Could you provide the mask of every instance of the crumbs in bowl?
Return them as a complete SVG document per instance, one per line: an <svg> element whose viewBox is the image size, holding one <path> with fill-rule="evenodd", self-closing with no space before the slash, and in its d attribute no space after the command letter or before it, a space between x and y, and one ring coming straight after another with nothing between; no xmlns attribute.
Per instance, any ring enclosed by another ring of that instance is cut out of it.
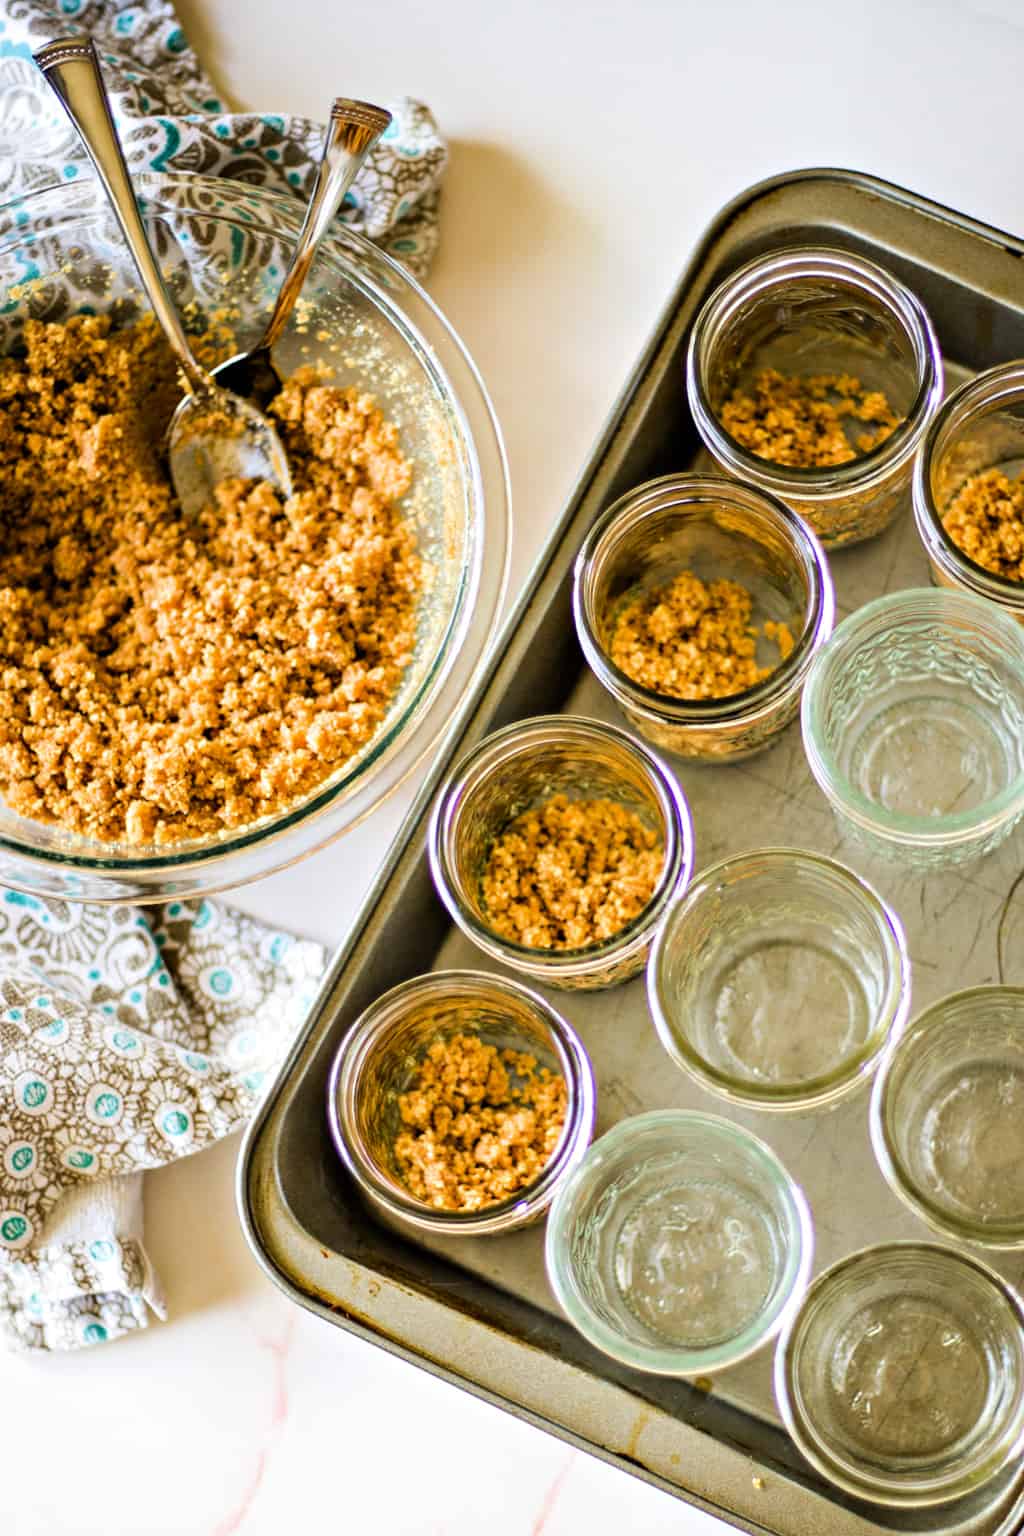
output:
<svg viewBox="0 0 1024 1536"><path fill-rule="evenodd" d="M970 477L959 490L942 519L944 528L955 545L975 564L1003 579L1017 582L1024 581L1024 475L1011 480L1001 469L993 468Z"/></svg>
<svg viewBox="0 0 1024 1536"><path fill-rule="evenodd" d="M460 1033L434 1041L416 1067L408 1088L397 1099L402 1128L393 1143L397 1170L412 1195L435 1209L471 1212L510 1199L538 1179L558 1145L566 1115L567 1093L564 1077L542 1065L529 1053L495 1047L474 1034Z"/></svg>
<svg viewBox="0 0 1024 1536"><path fill-rule="evenodd" d="M903 418L893 409L883 391L867 389L858 378L847 374L785 375L774 369L764 369L756 375L751 388L737 388L721 410L721 424L740 445L759 458L787 467L810 468L842 465L877 448L892 434Z"/></svg>
<svg viewBox="0 0 1024 1536"><path fill-rule="evenodd" d="M570 800L565 794L557 794L513 820L492 843L481 879L481 896L487 923L496 936L527 947L550 950L576 949L598 944L614 936L644 911L657 887L664 860L663 840L636 812L608 798Z"/></svg>
<svg viewBox="0 0 1024 1536"><path fill-rule="evenodd" d="M0 792L12 811L103 842L156 846L219 834L275 814L309 795L371 740L386 718L414 652L422 572L414 533L399 504L413 478L395 429L360 391L328 386L309 369L289 379L270 408L290 461L295 493L285 501L268 482L225 481L200 518L182 516L159 447L180 392L173 359L151 317L115 332L107 317L81 316L62 324L26 323L24 356L0 360Z"/></svg>
<svg viewBox="0 0 1024 1536"><path fill-rule="evenodd" d="M682 700L718 699L746 691L770 676L774 668L759 665L756 656L758 630L750 624L753 602L750 592L737 581L721 579L706 583L690 571L683 571L669 583L654 587L627 602L615 616L608 654L615 665L631 680L659 695ZM770 620L763 625L763 634L778 646L781 662L792 652L794 642L787 624Z"/></svg>

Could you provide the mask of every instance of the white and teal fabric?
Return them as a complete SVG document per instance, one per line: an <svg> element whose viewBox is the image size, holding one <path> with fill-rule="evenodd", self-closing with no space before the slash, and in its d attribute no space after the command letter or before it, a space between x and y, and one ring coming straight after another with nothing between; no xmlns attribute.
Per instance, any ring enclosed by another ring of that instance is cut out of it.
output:
<svg viewBox="0 0 1024 1536"><path fill-rule="evenodd" d="M308 196L320 157L323 129L316 121L272 113L229 112L199 65L168 0L0 0L0 205L12 205L29 192L92 173L76 136L33 64L33 54L46 40L78 32L92 36L98 47L128 163L132 170L201 172ZM424 276L437 246L439 186L447 163L447 149L427 106L405 97L386 103L394 118L348 194L341 219L379 244L419 276ZM345 94L345 79L338 79L338 94Z"/></svg>
<svg viewBox="0 0 1024 1536"><path fill-rule="evenodd" d="M267 928L248 916L210 901L175 902L147 909L93 906L34 898L0 887L0 1328L11 1346L70 1350L144 1327L151 1311L164 1316L160 1291L142 1243L142 1172L191 1153L243 1126L257 1102L265 1076L277 1063L309 1008L325 960L322 946Z"/></svg>

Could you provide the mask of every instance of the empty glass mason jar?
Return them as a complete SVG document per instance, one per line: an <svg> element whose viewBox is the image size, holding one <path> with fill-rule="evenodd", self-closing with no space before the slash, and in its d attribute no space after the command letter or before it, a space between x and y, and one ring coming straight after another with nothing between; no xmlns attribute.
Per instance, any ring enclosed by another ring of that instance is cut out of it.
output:
<svg viewBox="0 0 1024 1536"><path fill-rule="evenodd" d="M773 496L718 475L670 475L647 483L626 494L599 517L581 546L575 567L573 605L577 633L588 664L635 728L653 744L686 757L720 761L748 756L768 746L797 713L803 685L814 656L833 630L835 606L831 577L821 544L799 518ZM614 663L610 653L616 621L625 601L672 580L685 570L708 582L725 577L741 584L752 596L751 624L761 633L769 623L786 625L794 643L786 656L760 634L757 661L772 670L760 683L731 696L687 700L656 693L633 680Z"/></svg>
<svg viewBox="0 0 1024 1536"><path fill-rule="evenodd" d="M943 523L957 495L973 476L992 469L1002 469L1012 481L1024 471L1024 365L1016 361L987 371L961 386L949 396L931 422L915 466L913 496L915 520L936 584L961 590L997 603L1018 622L1024 622L1024 580L1012 580L984 568L958 547Z"/></svg>
<svg viewBox="0 0 1024 1536"><path fill-rule="evenodd" d="M874 854L924 868L963 864L995 850L1024 815L1024 631L994 605L961 592L926 588L901 590L867 604L843 620L814 661L802 699L802 730L808 765L844 830Z"/></svg>
<svg viewBox="0 0 1024 1536"><path fill-rule="evenodd" d="M485 954L545 985L568 990L602 988L624 981L644 967L658 924L669 903L688 883L694 863L693 828L688 804L676 780L656 756L622 730L592 719L553 715L517 722L487 737L457 765L438 797L427 844L436 889L456 924ZM557 793L570 799L607 798L631 810L660 837L664 857L659 878L647 906L618 932L601 942L575 949L540 949L516 943L494 931L482 894L481 880L493 841L521 814L544 803Z"/></svg>
<svg viewBox="0 0 1024 1536"><path fill-rule="evenodd" d="M872 1095L870 1123L872 1145L879 1167L893 1191L920 1218L946 1237L995 1249L1024 1250L1024 987L980 986L946 996L921 1013L887 1053Z"/></svg>
<svg viewBox="0 0 1024 1536"><path fill-rule="evenodd" d="M744 1359L775 1336L798 1305L808 1281L813 1251L813 1221L804 1194L769 1147L748 1131L716 1115L668 1110L646 1113L621 1121L594 1144L555 1197L546 1232L546 1266L553 1292L572 1323L596 1347L633 1368L673 1376L710 1374Z"/></svg>
<svg viewBox="0 0 1024 1536"><path fill-rule="evenodd" d="M534 1223L545 1213L561 1183L582 1158L593 1134L596 1115L596 1084L589 1056L572 1027L543 998L516 982L482 972L441 971L411 979L391 989L368 1008L346 1034L332 1067L328 1085L328 1121L334 1145L362 1195L381 1211L420 1230L448 1236L478 1236L507 1232ZM469 1211L434 1207L411 1193L396 1164L393 1142L403 1127L398 1099L408 1088L416 1065L436 1040L459 1034L473 1034L497 1048L530 1054L541 1065L562 1076L566 1086L566 1113L560 1140L535 1181L506 1200Z"/></svg>
<svg viewBox="0 0 1024 1536"><path fill-rule="evenodd" d="M687 357L687 389L690 408L702 440L718 464L729 473L780 498L810 524L827 548L867 539L885 529L909 499L913 460L942 395L944 367L932 324L918 299L881 266L834 248L794 248L756 259L729 276L705 303L694 324ZM737 390L744 390L766 368L787 376L853 376L868 390L881 392L901 420L891 434L876 446L844 462L820 467L792 467L760 457L739 443L721 422L722 408Z"/></svg>
<svg viewBox="0 0 1024 1536"><path fill-rule="evenodd" d="M905 1025L910 1003L910 960L901 921L869 884L848 867L821 855L793 848L767 848L736 856L701 872L667 913L650 956L647 978L648 1002L661 1043L675 1063L707 1090L730 1102L766 1111L795 1111L834 1105L869 1080L887 1044Z"/></svg>
<svg viewBox="0 0 1024 1536"><path fill-rule="evenodd" d="M775 1357L775 1397L784 1421L803 1456L834 1484L857 1497L893 1508L909 1509L959 1500L986 1486L1019 1455L1024 1441L1024 1308L1014 1288L974 1257L934 1244L897 1242L859 1250L815 1278L796 1314L780 1334ZM965 1531L968 1527L957 1522L941 1529Z"/></svg>

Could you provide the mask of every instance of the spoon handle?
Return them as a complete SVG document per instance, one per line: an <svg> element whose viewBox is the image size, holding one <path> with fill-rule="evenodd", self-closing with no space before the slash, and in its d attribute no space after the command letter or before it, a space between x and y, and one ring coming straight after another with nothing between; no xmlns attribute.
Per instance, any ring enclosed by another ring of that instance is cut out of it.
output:
<svg viewBox="0 0 1024 1536"><path fill-rule="evenodd" d="M209 376L194 359L177 311L169 295L147 237L117 134L95 47L90 39L72 37L53 41L35 52L35 61L78 132L104 188L158 322L183 373L188 393L205 393L212 387Z"/></svg>
<svg viewBox="0 0 1024 1536"><path fill-rule="evenodd" d="M269 349L281 334L294 308L322 238L330 227L345 195L362 166L368 154L391 121L391 113L369 103L337 97L332 106L322 155L312 195L289 268L283 280L259 349Z"/></svg>

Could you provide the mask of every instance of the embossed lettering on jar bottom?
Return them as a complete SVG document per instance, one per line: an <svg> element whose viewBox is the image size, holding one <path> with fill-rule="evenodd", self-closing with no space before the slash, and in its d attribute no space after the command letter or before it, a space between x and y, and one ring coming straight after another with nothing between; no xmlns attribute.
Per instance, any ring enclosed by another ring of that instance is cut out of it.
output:
<svg viewBox="0 0 1024 1536"><path fill-rule="evenodd" d="M780 938L750 947L708 979L695 1001L695 1033L707 1058L742 1077L756 1081L795 1085L823 1075L861 1049L871 1033L873 1014L862 980L842 956L811 942ZM795 1018L814 1018L813 1029L793 1028Z"/></svg>
<svg viewBox="0 0 1024 1536"><path fill-rule="evenodd" d="M789 1328L783 1330L775 1357L775 1394L784 1422L807 1460L850 1493L897 1509L949 1503L980 1490L1005 1467L1018 1464L1024 1436L1024 1310L1016 1290L972 1255L938 1243L897 1242L866 1248L839 1261L814 1280Z"/></svg>
<svg viewBox="0 0 1024 1536"><path fill-rule="evenodd" d="M922 1128L923 1166L932 1181L933 1198L954 1208L956 1212L985 1220L1024 1222L1024 1071L1005 1062L985 1061L952 1071L936 1089L924 1115Z"/></svg>
<svg viewBox="0 0 1024 1536"><path fill-rule="evenodd" d="M953 687L909 695L902 687L884 693L840 754L840 764L848 779L867 799L891 812L920 817L936 817L975 809L994 797L1014 774L1020 749L1011 732L1012 721L991 708L976 708L966 689Z"/></svg>
<svg viewBox="0 0 1024 1536"><path fill-rule="evenodd" d="M967 1437L982 1416L992 1384L989 1362L978 1341L966 1334L955 1314L933 1299L911 1295L889 1297L866 1306L850 1319L835 1341L829 1381L838 1427L864 1455L921 1459L949 1451Z"/></svg>
<svg viewBox="0 0 1024 1536"><path fill-rule="evenodd" d="M623 1302L638 1322L673 1344L705 1346L733 1337L756 1318L770 1290L776 1262L771 1234L760 1210L732 1184L699 1180L677 1182L658 1190L629 1210L615 1240L614 1273Z"/></svg>

